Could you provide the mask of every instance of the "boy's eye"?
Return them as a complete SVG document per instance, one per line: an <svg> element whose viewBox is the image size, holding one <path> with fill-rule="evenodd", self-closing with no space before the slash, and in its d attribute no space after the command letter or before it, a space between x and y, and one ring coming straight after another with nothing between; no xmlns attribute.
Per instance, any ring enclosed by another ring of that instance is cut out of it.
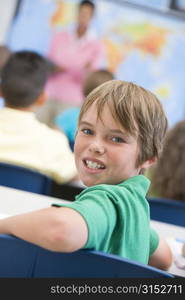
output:
<svg viewBox="0 0 185 300"><path fill-rule="evenodd" d="M89 135L93 134L92 130L88 129L83 129L81 130L84 134Z"/></svg>
<svg viewBox="0 0 185 300"><path fill-rule="evenodd" d="M122 138L118 137L112 137L112 141L116 143L123 143L124 141Z"/></svg>

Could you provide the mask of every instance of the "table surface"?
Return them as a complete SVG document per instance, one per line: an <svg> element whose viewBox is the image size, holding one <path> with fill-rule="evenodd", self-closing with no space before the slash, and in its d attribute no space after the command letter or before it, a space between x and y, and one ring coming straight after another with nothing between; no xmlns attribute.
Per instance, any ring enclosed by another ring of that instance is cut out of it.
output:
<svg viewBox="0 0 185 300"><path fill-rule="evenodd" d="M185 259L182 255L182 247L183 243L180 241L185 241L185 227L177 226L170 224L151 220L151 226L157 231L159 235L165 238L169 245L172 250L173 256L174 256L174 260L172 265L168 271L173 274L176 275L185 277ZM182 270L182 265L184 266Z"/></svg>
<svg viewBox="0 0 185 300"><path fill-rule="evenodd" d="M68 202L68 201L57 198L47 196L20 190L3 186L0 185L0 214L3 215L3 214L12 215L18 214L35 210L47 207L51 205L53 203L57 203Z"/></svg>
<svg viewBox="0 0 185 300"><path fill-rule="evenodd" d="M65 200L47 196L15 189L2 186L0 186L0 217L4 217L10 215L14 215L43 208L48 207L53 203L59 203L66 202L64 203L70 202ZM185 240L185 227L176 226L171 224L151 220L151 226L162 236L168 240L166 241L171 241L175 239L180 240ZM178 268L174 262L169 271L173 274L185 277L185 270ZM172 248L174 255L180 250ZM173 243L169 245L173 246Z"/></svg>

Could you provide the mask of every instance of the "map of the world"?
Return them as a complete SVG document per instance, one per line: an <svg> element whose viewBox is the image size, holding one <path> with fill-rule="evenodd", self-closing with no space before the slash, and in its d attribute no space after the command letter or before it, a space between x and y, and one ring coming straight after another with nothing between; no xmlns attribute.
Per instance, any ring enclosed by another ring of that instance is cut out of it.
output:
<svg viewBox="0 0 185 300"><path fill-rule="evenodd" d="M160 12L149 10L145 10L139 7L125 4L120 1L108 1L100 0L96 2L97 6L95 18L92 23L92 28L104 43L106 51L105 64L108 69L114 72L117 78L134 82L150 90L156 94L162 103L167 115L170 127L180 120L185 119L185 30L185 19L172 16L165 12ZM23 3L11 29L7 37L8 44L13 50L28 49L36 50L45 55L47 55L49 44L53 33L70 27L75 21L75 12L77 1L47 0L25 0Z"/></svg>

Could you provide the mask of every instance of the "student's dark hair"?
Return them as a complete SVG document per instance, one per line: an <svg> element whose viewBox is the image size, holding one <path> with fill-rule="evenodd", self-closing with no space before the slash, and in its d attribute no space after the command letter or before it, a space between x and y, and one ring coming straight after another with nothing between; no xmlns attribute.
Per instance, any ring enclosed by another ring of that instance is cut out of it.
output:
<svg viewBox="0 0 185 300"><path fill-rule="evenodd" d="M82 0L84 1L80 1L79 4L79 8L80 8L85 5L87 5L91 6L91 7L94 12L95 8L95 4L91 1L87 0Z"/></svg>
<svg viewBox="0 0 185 300"><path fill-rule="evenodd" d="M93 71L87 75L87 76L84 81L83 86L83 92L85 97L87 97L90 92L101 84L102 84L107 81L115 79L114 78L114 74L108 70L104 69L98 69L100 70Z"/></svg>
<svg viewBox="0 0 185 300"><path fill-rule="evenodd" d="M48 76L48 69L46 61L42 56L35 52L31 51L19 51L12 54L4 66L2 71L1 78L1 89L6 105L13 107L22 108L27 107L31 105L35 102L42 92Z"/></svg>

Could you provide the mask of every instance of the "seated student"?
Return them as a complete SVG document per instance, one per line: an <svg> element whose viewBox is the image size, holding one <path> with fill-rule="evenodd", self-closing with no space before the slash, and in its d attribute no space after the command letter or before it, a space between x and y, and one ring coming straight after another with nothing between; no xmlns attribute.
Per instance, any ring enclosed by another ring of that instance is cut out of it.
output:
<svg viewBox="0 0 185 300"><path fill-rule="evenodd" d="M37 106L43 105L45 100L45 95L43 91L48 75L48 68L45 59L35 52L27 51L20 51L12 54L5 65L2 71L1 91L5 102L5 107L0 110L0 161L20 165L37 170L49 176L59 183L69 182L76 176L77 172L74 160L74 156L70 149L66 136L58 131L50 128L36 120L34 112Z"/></svg>
<svg viewBox="0 0 185 300"><path fill-rule="evenodd" d="M80 107L78 106L79 107L74 107L67 109L57 116L54 121L57 127L65 133L68 138L71 149L74 150L74 146L75 136L77 129L78 119L80 111ZM85 97L95 88L101 84L107 81L114 79L114 75L110 71L102 69L100 69L100 70L89 73L89 74L86 78L83 83L83 93Z"/></svg>
<svg viewBox="0 0 185 300"><path fill-rule="evenodd" d="M151 180L151 186L148 193L148 196L155 197L159 197L177 200L185 201L185 166L184 168L185 162L185 120L177 123L174 127L169 130L164 143L164 148L162 153L156 165L150 168L146 174Z"/></svg>
<svg viewBox="0 0 185 300"><path fill-rule="evenodd" d="M19 215L0 220L0 234L11 234L35 244L54 251L71 252L83 248L89 248L114 254L163 269L168 269L172 261L172 254L168 245L150 226L150 219L149 206L145 197L150 183L145 176L141 174L143 169L147 168L156 160L162 149L163 141L167 126L167 121L162 106L154 94L132 83L117 80L113 80L100 85L89 94L82 106L79 118L78 129L74 148L76 165L81 179L87 187L77 196L75 201L69 204L56 205L29 213Z"/></svg>

